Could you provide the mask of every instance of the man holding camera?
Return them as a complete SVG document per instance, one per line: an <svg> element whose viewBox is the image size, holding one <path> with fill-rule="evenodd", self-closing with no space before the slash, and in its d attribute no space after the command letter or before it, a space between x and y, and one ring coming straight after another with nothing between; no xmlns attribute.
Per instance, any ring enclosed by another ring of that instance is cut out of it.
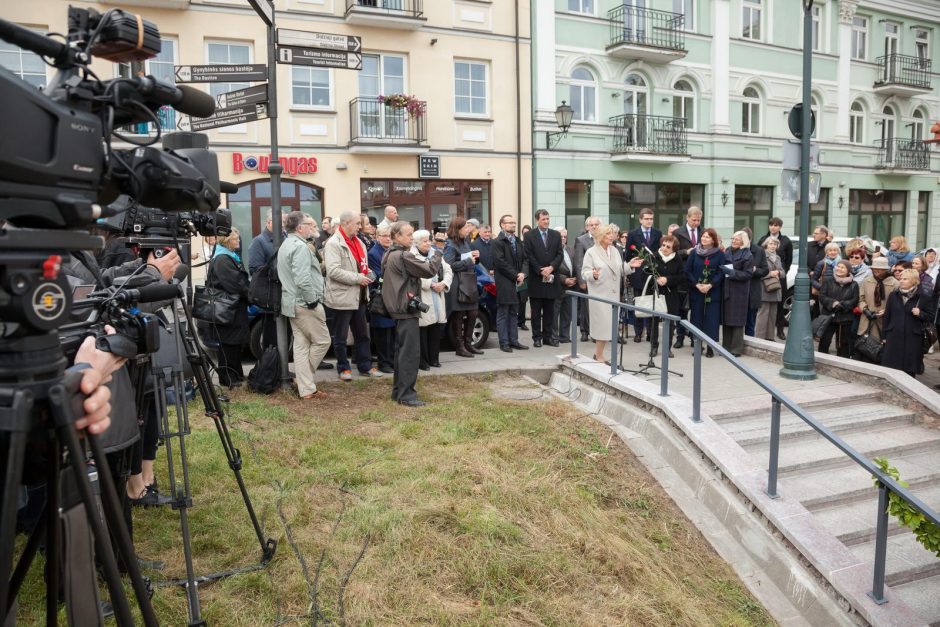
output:
<svg viewBox="0 0 940 627"><path fill-rule="evenodd" d="M441 266L441 256L436 255L430 260L411 251L413 227L406 222L395 222L391 228L392 245L382 260L383 278L382 298L390 317L396 320L397 349L395 356L395 369L393 381L392 399L405 406L414 407L425 406L425 402L418 400L415 388L420 358L420 343L419 320L421 312L421 279L435 277Z"/></svg>
<svg viewBox="0 0 940 627"><path fill-rule="evenodd" d="M282 284L281 314L289 318L293 334L294 363L299 395L303 400L322 399L327 395L318 390L313 375L329 348L331 342L324 311L321 303L324 293L324 281L317 258L307 245L307 238L311 230L315 228L315 221L300 211L293 211L284 218L284 227L288 234L278 252L278 275Z"/></svg>

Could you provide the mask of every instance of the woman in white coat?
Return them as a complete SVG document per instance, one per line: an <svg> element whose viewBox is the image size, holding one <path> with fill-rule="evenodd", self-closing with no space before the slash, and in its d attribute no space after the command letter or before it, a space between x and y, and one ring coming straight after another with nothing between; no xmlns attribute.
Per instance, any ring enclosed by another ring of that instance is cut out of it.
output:
<svg viewBox="0 0 940 627"><path fill-rule="evenodd" d="M449 291L453 278L451 266L442 260L441 268L436 277L421 279L421 301L429 307L428 311L422 312L419 320L420 334L420 356L419 369L427 371L432 367L441 367L439 359L440 340L447 321L445 294ZM426 230L414 231L412 251L416 254L431 259L436 255L440 257L443 253L432 245L430 232Z"/></svg>
<svg viewBox="0 0 940 627"><path fill-rule="evenodd" d="M613 243L616 236L615 225L609 224L597 226L594 235L596 244L586 251L582 264L581 279L586 282L589 295L619 302L624 277L633 273L634 269L643 263L639 256L629 263L624 262L621 252ZM607 342L611 341L612 309L610 304L589 300L589 310L591 335L595 341L594 360L605 361L604 352Z"/></svg>

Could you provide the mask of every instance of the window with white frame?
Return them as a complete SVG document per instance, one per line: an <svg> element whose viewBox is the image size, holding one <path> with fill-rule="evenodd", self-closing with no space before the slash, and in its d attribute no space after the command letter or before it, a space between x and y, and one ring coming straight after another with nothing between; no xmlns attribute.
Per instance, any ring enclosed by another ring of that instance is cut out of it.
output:
<svg viewBox="0 0 940 627"><path fill-rule="evenodd" d="M869 23L868 18L859 16L853 17L851 42L852 46L851 54L853 60L867 60L868 27Z"/></svg>
<svg viewBox="0 0 940 627"><path fill-rule="evenodd" d="M743 93L742 110L742 132L746 134L760 134L761 126L761 100L760 95L756 89L752 87L746 87Z"/></svg>
<svg viewBox="0 0 940 627"><path fill-rule="evenodd" d="M457 114L485 116L487 112L487 79L488 69L486 63L475 61L464 61L456 60L454 64L455 84L455 110Z"/></svg>
<svg viewBox="0 0 940 627"><path fill-rule="evenodd" d="M683 16L683 22L681 28L687 31L694 31L694 0L673 0L673 13Z"/></svg>
<svg viewBox="0 0 940 627"><path fill-rule="evenodd" d="M818 4L814 4L811 10L812 22L812 50L816 52L821 52L823 48L822 33L822 6Z"/></svg>
<svg viewBox="0 0 940 627"><path fill-rule="evenodd" d="M687 130L695 130L695 97L694 90L690 82L686 80L680 80L675 83L674 88L676 92L673 96L673 117L682 119Z"/></svg>
<svg viewBox="0 0 940 627"><path fill-rule="evenodd" d="M911 141L922 141L925 137L925 114L919 109L915 109L913 112L913 120L910 124L911 130Z"/></svg>
<svg viewBox="0 0 940 627"><path fill-rule="evenodd" d="M572 72L569 90L569 101L573 111L573 120L587 122L595 122L597 118L596 107L596 83L593 75L587 68L579 67Z"/></svg>
<svg viewBox="0 0 940 627"><path fill-rule="evenodd" d="M864 109L860 102L856 101L851 105L849 122L850 124L850 142L854 144L864 144L864 136L865 114Z"/></svg>
<svg viewBox="0 0 940 627"><path fill-rule="evenodd" d="M930 60L929 48L930 36L930 32L928 29L920 28L915 28L915 53L922 67L926 67L926 62Z"/></svg>
<svg viewBox="0 0 940 627"><path fill-rule="evenodd" d="M209 65L234 65L251 64L252 52L250 44L242 43L216 41L206 43L206 60ZM228 92L248 88L251 84L244 82L235 82L231 83L209 83L210 94L215 97ZM227 133L246 133L247 127L244 123L221 128L218 132Z"/></svg>
<svg viewBox="0 0 940 627"><path fill-rule="evenodd" d="M46 72L46 65L40 56L5 41L0 41L0 65L6 68L28 83L38 88L44 87L47 81Z"/></svg>
<svg viewBox="0 0 940 627"><path fill-rule="evenodd" d="M324 68L312 68L297 66L291 66L292 106L299 107L322 108L327 109L331 107L331 70Z"/></svg>
<svg viewBox="0 0 940 627"><path fill-rule="evenodd" d="M568 11L590 15L594 15L595 11L595 4L594 0L568 0Z"/></svg>
<svg viewBox="0 0 940 627"><path fill-rule="evenodd" d="M742 38L756 40L762 40L761 26L762 22L762 0L742 0Z"/></svg>

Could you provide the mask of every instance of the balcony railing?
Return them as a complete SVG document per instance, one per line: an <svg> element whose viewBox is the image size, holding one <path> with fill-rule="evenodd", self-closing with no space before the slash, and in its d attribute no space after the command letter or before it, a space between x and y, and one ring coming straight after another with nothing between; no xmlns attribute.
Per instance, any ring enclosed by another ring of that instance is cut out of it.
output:
<svg viewBox="0 0 940 627"><path fill-rule="evenodd" d="M878 142L879 152L877 167L887 169L922 171L930 171L930 158L929 145L921 140L917 140L893 138L888 140L882 140Z"/></svg>
<svg viewBox="0 0 940 627"><path fill-rule="evenodd" d="M886 85L900 85L927 90L931 90L931 60L914 56L895 54L878 57L877 62L881 69L879 78L876 82L875 86Z"/></svg>
<svg viewBox="0 0 940 627"><path fill-rule="evenodd" d="M680 14L623 5L608 11L608 17L610 28L610 46L626 44L681 51L685 51L685 33L683 29L684 16Z"/></svg>
<svg viewBox="0 0 940 627"><path fill-rule="evenodd" d="M623 114L609 119L609 124L614 128L613 153L642 152L666 155L687 155L687 131L684 118L631 114Z"/></svg>
<svg viewBox="0 0 940 627"><path fill-rule="evenodd" d="M159 126L162 133L176 132L176 112L171 106L164 106L157 110L156 115L159 122ZM125 133L139 135L155 135L157 131L156 125L152 123L142 122L135 124L129 125L122 127Z"/></svg>
<svg viewBox="0 0 940 627"><path fill-rule="evenodd" d="M419 117L409 113L405 108L385 104L374 96L350 100L350 137L352 143L403 145L423 145L426 140L426 106L423 114Z"/></svg>
<svg viewBox="0 0 940 627"><path fill-rule="evenodd" d="M347 15L350 11L360 7L371 11L369 12L380 12L397 16L418 18L423 16L422 0L346 0L346 9Z"/></svg>

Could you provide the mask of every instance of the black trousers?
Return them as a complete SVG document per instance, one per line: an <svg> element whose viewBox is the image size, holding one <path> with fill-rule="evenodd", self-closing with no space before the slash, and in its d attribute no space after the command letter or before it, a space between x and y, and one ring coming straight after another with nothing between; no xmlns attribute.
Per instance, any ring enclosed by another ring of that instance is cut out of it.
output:
<svg viewBox="0 0 940 627"><path fill-rule="evenodd" d="M565 296L554 301L553 321L554 327L553 340L570 340L571 312L571 296Z"/></svg>
<svg viewBox="0 0 940 627"><path fill-rule="evenodd" d="M420 328L420 366L428 366L439 363L440 343L442 332L446 325L442 324L432 324Z"/></svg>
<svg viewBox="0 0 940 627"><path fill-rule="evenodd" d="M582 334L586 335L590 335L589 310L589 300L580 298L578 300L578 323ZM586 290L578 290L583 292Z"/></svg>
<svg viewBox="0 0 940 627"><path fill-rule="evenodd" d="M273 346L277 347L277 323L278 315L273 313L262 314L262 340L261 344L262 349Z"/></svg>
<svg viewBox="0 0 940 627"><path fill-rule="evenodd" d="M394 368L395 346L396 341L395 337L396 333L394 327L383 327L371 326L373 342L374 341L378 366L388 368Z"/></svg>
<svg viewBox="0 0 940 627"><path fill-rule="evenodd" d="M530 297L531 321L532 325L531 328L533 340L551 340L553 336L553 323L554 299L550 298L538 298Z"/></svg>
<svg viewBox="0 0 940 627"><path fill-rule="evenodd" d="M851 332L852 321L837 323L833 320L828 326L820 338L818 348L819 352L828 354L833 337L835 336L837 347L837 355L846 358L850 358L853 347L854 336Z"/></svg>
<svg viewBox="0 0 940 627"><path fill-rule="evenodd" d="M331 330L334 354L337 360L336 368L338 373L344 370L351 370L350 361L347 354L347 337L349 329L352 328L354 343L354 353L353 360L360 373L368 373L372 367L370 345L369 328L366 318L365 304L361 302L356 310L333 310L334 326Z"/></svg>
<svg viewBox="0 0 940 627"><path fill-rule="evenodd" d="M243 346L239 344L220 344L218 351L218 374L220 384L226 386L232 386L242 382L244 378L241 356ZM186 391L177 391L177 393L183 393Z"/></svg>
<svg viewBox="0 0 940 627"><path fill-rule="evenodd" d="M418 399L415 387L417 379L420 355L420 334L418 318L398 319L396 325L397 348L396 353L393 380L392 399L399 402Z"/></svg>

